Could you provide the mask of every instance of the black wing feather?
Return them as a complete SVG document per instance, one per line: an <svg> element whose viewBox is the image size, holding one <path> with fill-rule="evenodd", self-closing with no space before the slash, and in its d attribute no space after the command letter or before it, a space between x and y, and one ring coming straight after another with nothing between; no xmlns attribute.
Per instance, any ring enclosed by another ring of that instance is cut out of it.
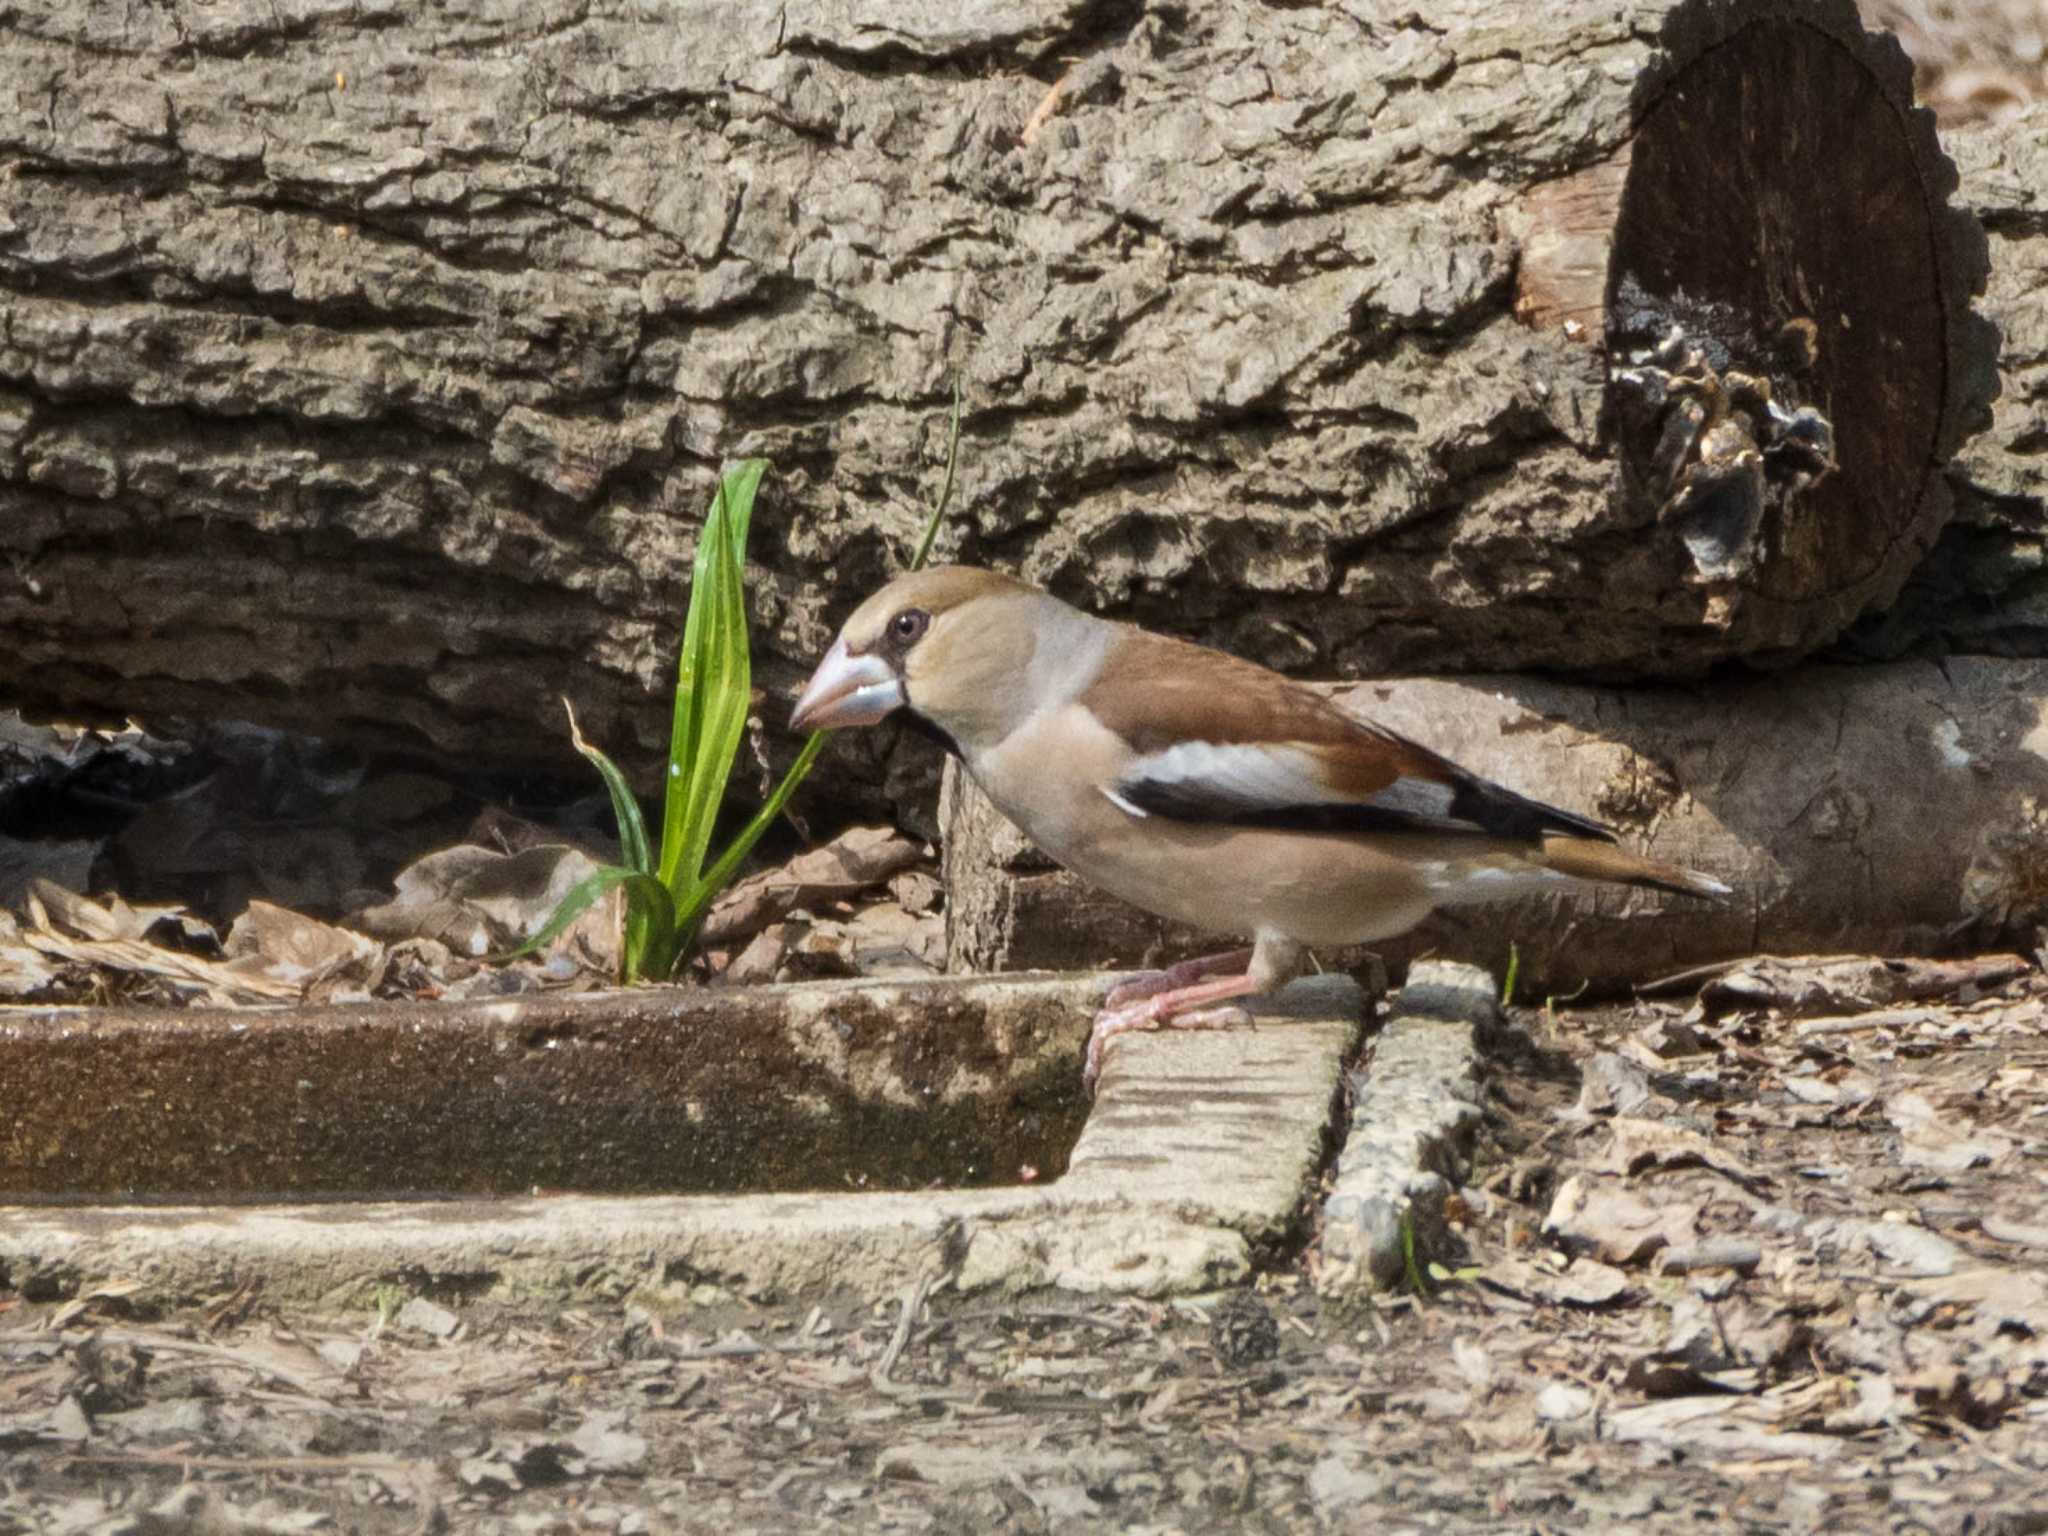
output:
<svg viewBox="0 0 2048 1536"><path fill-rule="evenodd" d="M1398 832L1466 833L1534 843L1546 835L1563 835L1616 843L1618 834L1599 822L1529 798L1482 779L1424 747L1383 728L1370 725L1371 730L1411 751L1434 770L1433 781L1450 789L1450 800L1441 815L1367 800L1303 802L1299 804L1248 806L1243 799L1190 780L1149 778L1141 770L1117 782L1115 799L1141 812L1167 819L1294 831L1351 834Z"/></svg>

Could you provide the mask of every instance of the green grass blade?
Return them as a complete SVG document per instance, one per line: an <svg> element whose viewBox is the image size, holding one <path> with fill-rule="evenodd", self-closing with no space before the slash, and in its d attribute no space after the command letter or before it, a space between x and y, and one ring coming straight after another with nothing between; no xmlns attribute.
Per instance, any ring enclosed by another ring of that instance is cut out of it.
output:
<svg viewBox="0 0 2048 1536"><path fill-rule="evenodd" d="M686 765L687 790L679 826L684 839L671 876L664 882L679 896L695 884L701 873L732 766L741 747L750 701L750 665L741 559L744 522L729 515L736 499L727 495L728 514L714 549L704 599L712 605L703 670L699 675L699 731L695 758Z"/></svg>
<svg viewBox="0 0 2048 1536"><path fill-rule="evenodd" d="M659 875L663 884L676 894L696 885L733 760L737 754L749 703L750 675L742 572L753 503L767 466L764 460L745 460L722 478L707 517L695 559L678 676L665 800Z"/></svg>
<svg viewBox="0 0 2048 1536"><path fill-rule="evenodd" d="M763 805L742 829L688 895L677 903L675 924L680 943L688 944L703 916L765 832L782 813L794 791L808 773L825 744L826 732L812 732L794 762Z"/></svg>
<svg viewBox="0 0 2048 1536"><path fill-rule="evenodd" d="M633 873L623 882L626 904L622 934L620 980L629 983L646 979L667 980L675 971L680 957L673 897L653 874Z"/></svg>
<svg viewBox="0 0 2048 1536"><path fill-rule="evenodd" d="M516 948L490 957L496 964L530 955L553 943L578 919L617 887L625 890L625 907L621 945L620 980L630 982L652 976L667 979L677 967L681 952L672 897L653 875L616 865L603 865L570 889L540 929Z"/></svg>
<svg viewBox="0 0 2048 1536"><path fill-rule="evenodd" d="M722 479L700 534L687 602L684 637L680 648L664 797L662 846L659 874L664 884L673 887L675 871L683 860L692 793L691 777L702 733L713 624L709 574L726 526L726 487Z"/></svg>
<svg viewBox="0 0 2048 1536"><path fill-rule="evenodd" d="M545 923L520 945L508 951L489 957L496 963L522 957L535 952L554 942L579 918L613 889L632 880L646 877L619 865L602 865L566 893Z"/></svg>
<svg viewBox="0 0 2048 1536"><path fill-rule="evenodd" d="M745 726L751 683L742 571L752 507L766 463L751 459L736 467L722 482L698 550L686 630L671 762L687 765L682 776L672 770L665 812L661 880L674 895L674 939L678 958L690 944L705 913L786 806L824 747L825 733L812 733L777 787L707 871L703 866L713 825ZM909 565L912 571L925 566L954 491L963 392L956 377L949 427L945 476ZM686 684L690 691L690 733L683 731Z"/></svg>
<svg viewBox="0 0 2048 1536"><path fill-rule="evenodd" d="M644 818L623 776L607 756L582 738L571 709L570 724L575 747L600 771L618 819L624 865L605 867L572 889L536 936L512 954L525 954L550 942L613 888L623 888L625 903L621 956L623 980L666 979L675 972L712 903L781 814L820 754L826 734L813 733L771 795L707 870L704 865L733 764L742 745L751 699L751 664L743 574L752 510L768 463L751 458L722 475L698 541L679 657L659 856L651 849ZM963 393L956 377L949 427L945 476L909 565L913 571L926 564L954 490Z"/></svg>
<svg viewBox="0 0 2048 1536"><path fill-rule="evenodd" d="M643 817L639 805L622 773L607 755L583 738L571 705L565 697L573 744L597 769L607 789L618 826L623 864L631 872L651 874L654 868Z"/></svg>

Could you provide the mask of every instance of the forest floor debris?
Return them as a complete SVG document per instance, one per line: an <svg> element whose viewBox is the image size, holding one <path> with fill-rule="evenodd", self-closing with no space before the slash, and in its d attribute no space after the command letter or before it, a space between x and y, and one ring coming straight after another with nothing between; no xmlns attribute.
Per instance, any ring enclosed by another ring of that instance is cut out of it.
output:
<svg viewBox="0 0 2048 1536"><path fill-rule="evenodd" d="M1278 1258L1252 1289L1172 1304L1066 1296L849 1296L795 1306L679 1276L669 1316L590 1299L581 1306L508 1305L400 1283L367 1315L303 1315L244 1292L158 1313L142 1283L83 1297L0 1298L0 1531L771 1531L1520 1529L2035 1531L2048 1457L2048 985L2029 975L1967 1003L1872 1014L1867 1029L1814 1036L1763 1010L1696 1018L1685 1055L1652 1047L1689 1009L1659 1002L1514 1014L1522 1033L1493 1075L1479 1173L1445 1211L1466 1252L1424 1295L1336 1304L1315 1295L1316 1248Z"/></svg>
<svg viewBox="0 0 2048 1536"><path fill-rule="evenodd" d="M0 711L0 1004L266 1005L475 996L610 985L619 967L617 898L597 904L545 953L491 965L545 923L565 894L618 850L598 828L593 801L530 805L510 788L459 784L399 760L363 758L303 737L246 726L210 728L187 745L143 733L28 725ZM709 910L688 979L736 984L783 980L934 975L944 968L943 892L932 847L887 827L853 827L812 848L785 837Z"/></svg>

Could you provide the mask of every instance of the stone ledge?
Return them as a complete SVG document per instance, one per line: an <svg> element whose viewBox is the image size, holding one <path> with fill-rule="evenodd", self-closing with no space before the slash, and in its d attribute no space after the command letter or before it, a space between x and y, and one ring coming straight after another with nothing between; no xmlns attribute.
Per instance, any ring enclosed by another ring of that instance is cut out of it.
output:
<svg viewBox="0 0 2048 1536"><path fill-rule="evenodd" d="M1420 961L1394 1002L1393 1016L1376 1037L1356 1095L1332 1193L1325 1202L1320 1291L1332 1295L1395 1287L1402 1282L1407 1264L1404 1230L1413 1232L1415 1257L1422 1262L1443 1250L1445 1197L1468 1177L1474 1139L1482 1119L1483 1058L1489 1034L1503 1025L1497 984L1484 970L1455 962Z"/></svg>
<svg viewBox="0 0 2048 1536"><path fill-rule="evenodd" d="M520 1198L497 1201L344 1202L253 1207L0 1207L0 1283L30 1294L79 1294L112 1280L141 1281L143 1297L193 1298L258 1279L268 1299L337 1307L355 1305L376 1285L394 1282L508 1296L635 1296L660 1307L707 1278L746 1295L892 1291L932 1269L952 1274L962 1290L1057 1288L1153 1295L1206 1289L1244 1277L1259 1249L1286 1236L1319 1165L1345 1062L1361 1031L1359 990L1343 978L1306 979L1256 1007L1250 1030L1133 1034L1113 1044L1098 1100L1062 1177L1044 1186L904 1193ZM1058 996L1086 1022L1085 999L1101 981L1074 977L1006 982L1017 1007Z"/></svg>

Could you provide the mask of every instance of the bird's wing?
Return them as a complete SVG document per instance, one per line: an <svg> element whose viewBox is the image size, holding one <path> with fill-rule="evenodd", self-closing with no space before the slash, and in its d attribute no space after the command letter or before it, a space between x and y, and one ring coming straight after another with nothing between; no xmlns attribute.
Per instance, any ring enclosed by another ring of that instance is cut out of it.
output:
<svg viewBox="0 0 2048 1536"><path fill-rule="evenodd" d="M1133 816L1323 832L1429 831L1535 841L1549 834L1613 841L1615 833L1595 821L1537 802L1479 777L1407 738L1341 711L1318 694L1255 665L1181 642L1129 630L1081 701L1133 754L1104 794Z"/></svg>

